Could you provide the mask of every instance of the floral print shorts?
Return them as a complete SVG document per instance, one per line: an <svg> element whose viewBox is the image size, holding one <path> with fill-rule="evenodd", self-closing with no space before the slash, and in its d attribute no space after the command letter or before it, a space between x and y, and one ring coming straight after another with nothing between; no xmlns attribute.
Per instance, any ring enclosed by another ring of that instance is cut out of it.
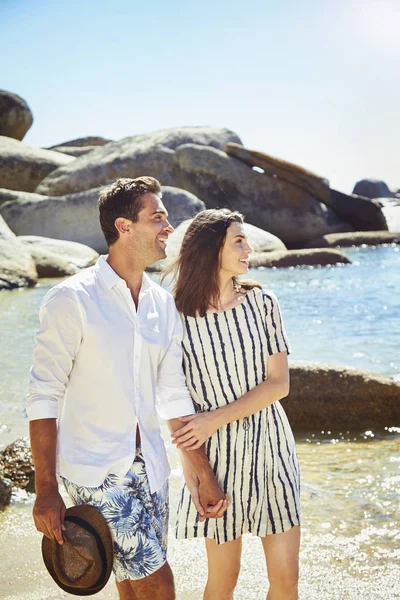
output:
<svg viewBox="0 0 400 600"><path fill-rule="evenodd" d="M157 492L151 493L146 473L144 460L139 446L134 461L128 473L124 476L109 474L101 486L97 487L79 486L62 477L67 492L75 505L88 504L99 510L109 525L114 543L114 563L113 568L117 582L129 579L137 580L152 574L164 565L166 561L169 508L168 491L168 482Z"/></svg>

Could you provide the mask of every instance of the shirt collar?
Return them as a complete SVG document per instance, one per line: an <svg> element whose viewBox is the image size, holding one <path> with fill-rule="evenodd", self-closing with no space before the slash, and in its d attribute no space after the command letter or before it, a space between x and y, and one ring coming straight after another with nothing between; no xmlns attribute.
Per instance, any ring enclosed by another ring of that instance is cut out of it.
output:
<svg viewBox="0 0 400 600"><path fill-rule="evenodd" d="M119 276L111 267L108 263L106 259L107 259L107 255L102 255L97 259L96 267L105 283L106 283L108 289L112 289L118 282L123 280Z"/></svg>
<svg viewBox="0 0 400 600"><path fill-rule="evenodd" d="M105 283L106 283L108 289L112 289L117 283L122 282L126 285L124 280L114 271L107 261L107 255L102 255L97 259L96 267ZM146 273L143 273L142 284L140 294L145 293L156 285L150 278Z"/></svg>

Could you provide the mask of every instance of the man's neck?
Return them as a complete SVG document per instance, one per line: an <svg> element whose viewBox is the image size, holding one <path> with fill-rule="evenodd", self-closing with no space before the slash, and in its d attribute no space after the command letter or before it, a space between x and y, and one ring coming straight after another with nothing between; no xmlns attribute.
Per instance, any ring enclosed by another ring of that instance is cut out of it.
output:
<svg viewBox="0 0 400 600"><path fill-rule="evenodd" d="M134 264L134 262L122 254L114 251L114 252L110 249L109 254L106 260L110 266L117 274L120 277L124 280L131 293L133 299L137 308L139 295L141 288L143 279L144 267Z"/></svg>

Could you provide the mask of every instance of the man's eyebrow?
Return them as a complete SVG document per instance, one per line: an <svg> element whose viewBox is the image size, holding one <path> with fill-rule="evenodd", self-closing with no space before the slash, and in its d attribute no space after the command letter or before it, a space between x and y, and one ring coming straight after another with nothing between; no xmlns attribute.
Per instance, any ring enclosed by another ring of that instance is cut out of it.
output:
<svg viewBox="0 0 400 600"><path fill-rule="evenodd" d="M158 209L154 211L153 211L152 215L160 214L168 216L168 214L166 210Z"/></svg>

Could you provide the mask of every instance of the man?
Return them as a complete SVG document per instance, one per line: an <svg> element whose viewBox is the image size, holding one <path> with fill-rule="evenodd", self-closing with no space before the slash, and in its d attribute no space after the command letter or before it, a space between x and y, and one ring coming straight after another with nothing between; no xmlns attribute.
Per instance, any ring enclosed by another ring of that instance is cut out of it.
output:
<svg viewBox="0 0 400 600"><path fill-rule="evenodd" d="M100 510L108 523L114 539L114 571L121 600L171 600L175 598L172 573L166 559L166 538L168 518L168 483L169 467L156 413L167 421L172 432L181 426L180 416L193 413L193 405L184 381L181 352L181 323L171 295L148 278L144 271L149 264L166 257L166 242L173 230L163 203L159 182L149 176L135 179L118 179L99 195L100 222L109 250L108 256L99 258L96 265L58 284L45 295L40 312L40 328L37 334L28 393L28 410L32 451L36 474L36 500L33 511L36 528L45 535L63 544L63 520L65 505L58 491L57 472L75 504L91 504ZM202 450L181 454L186 482L201 518L222 516L228 505Z"/></svg>

